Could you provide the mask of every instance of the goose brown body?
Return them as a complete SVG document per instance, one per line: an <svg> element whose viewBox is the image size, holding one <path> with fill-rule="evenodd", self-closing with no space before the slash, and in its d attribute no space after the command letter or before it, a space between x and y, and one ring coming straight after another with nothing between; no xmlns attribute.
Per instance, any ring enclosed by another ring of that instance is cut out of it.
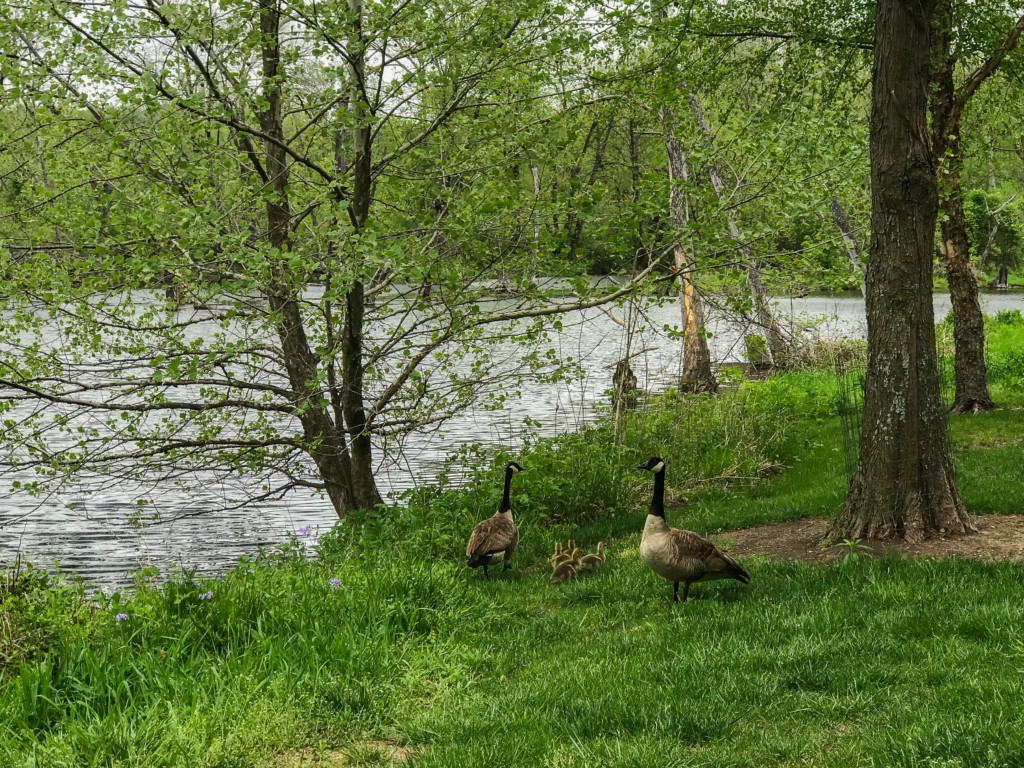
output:
<svg viewBox="0 0 1024 768"><path fill-rule="evenodd" d="M469 567L485 566L495 559L503 558L505 563L504 568L508 569L508 563L518 544L518 530L510 511L498 512L493 516L479 523L474 527L467 546L466 553Z"/></svg>
<svg viewBox="0 0 1024 768"><path fill-rule="evenodd" d="M683 602L687 599L690 585L697 582L724 579L735 579L745 584L749 582L749 575L734 559L723 553L707 540L692 531L668 527L664 517L663 497L664 489L664 461L653 456L642 468L655 472L655 490L644 527L639 554L651 570L674 583L674 598L677 602L679 583L684 585Z"/></svg>
<svg viewBox="0 0 1024 768"><path fill-rule="evenodd" d="M493 516L482 521L475 526L470 536L466 551L467 565L472 568L483 566L485 575L489 578L487 567L493 560L503 559L503 570L510 568L510 560L518 545L519 533L513 518L509 500L511 477L522 468L514 462L510 462L506 469L504 493L499 509Z"/></svg>

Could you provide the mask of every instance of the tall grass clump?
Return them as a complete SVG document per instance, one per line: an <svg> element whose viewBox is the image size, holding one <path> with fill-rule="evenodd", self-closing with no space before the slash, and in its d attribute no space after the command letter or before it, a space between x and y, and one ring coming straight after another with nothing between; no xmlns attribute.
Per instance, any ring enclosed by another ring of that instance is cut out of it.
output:
<svg viewBox="0 0 1024 768"><path fill-rule="evenodd" d="M752 482L772 472L782 458L789 429L802 416L821 417L834 412L838 389L831 372L807 371L781 375L768 380L743 382L724 389L717 397L680 394L674 391L647 398L642 407L616 419L611 415L581 430L551 438L527 434L523 447L514 456L525 469L512 486L513 509L528 510L530 523L574 525L605 519L618 514L636 512L649 483L635 467L652 454L666 458L672 468L667 480L676 498L706 486ZM501 494L504 465L513 456L479 446L466 446L449 459L438 486L408 493L404 515L423 520L428 512L461 521L463 527L488 510L496 509ZM454 487L449 479L458 477L464 482Z"/></svg>
<svg viewBox="0 0 1024 768"><path fill-rule="evenodd" d="M1014 393L1024 393L1024 316L1019 309L999 311L995 316L986 317L986 359L989 382L1007 391Z"/></svg>
<svg viewBox="0 0 1024 768"><path fill-rule="evenodd" d="M361 521L324 534L314 546L312 535L294 537L281 549L246 560L218 578L199 578L192 572L177 572L164 579L149 571L140 574L133 590L86 597L82 588L41 576L0 594L4 654L0 675L0 765L38 764L50 766L96 764L222 766L251 764L248 758L284 743L306 743L328 735L373 728L403 705L398 692L443 681L451 671L435 639L469 620L455 561L431 562L367 546ZM12 656L11 636L21 645Z"/></svg>
<svg viewBox="0 0 1024 768"><path fill-rule="evenodd" d="M998 311L995 315L985 315L985 354L988 382L1010 396L1024 393L1024 314L1018 309ZM937 328L937 337L940 350L947 350L946 361L947 375L952 378L953 322L951 309Z"/></svg>

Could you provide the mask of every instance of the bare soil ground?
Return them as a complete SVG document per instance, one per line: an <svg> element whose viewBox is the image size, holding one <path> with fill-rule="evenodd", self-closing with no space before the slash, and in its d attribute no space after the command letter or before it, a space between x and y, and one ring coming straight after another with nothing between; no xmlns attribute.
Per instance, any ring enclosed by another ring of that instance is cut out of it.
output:
<svg viewBox="0 0 1024 768"><path fill-rule="evenodd" d="M1001 560L1024 561L1024 515L982 515L974 518L979 532L971 535L939 538L912 544L901 542L858 542L854 551L867 555L899 554L910 557L925 557L939 559L952 556L991 561ZM761 554L780 559L794 559L815 563L828 563L841 559L852 550L850 546L841 543L823 547L829 521L823 517L809 517L799 520L732 531L713 537L715 544L737 555Z"/></svg>
<svg viewBox="0 0 1024 768"><path fill-rule="evenodd" d="M345 768L349 766L400 766L409 761L415 754L412 750L389 741L371 740L352 745L344 749L321 749L306 747L279 753L273 765L283 768Z"/></svg>

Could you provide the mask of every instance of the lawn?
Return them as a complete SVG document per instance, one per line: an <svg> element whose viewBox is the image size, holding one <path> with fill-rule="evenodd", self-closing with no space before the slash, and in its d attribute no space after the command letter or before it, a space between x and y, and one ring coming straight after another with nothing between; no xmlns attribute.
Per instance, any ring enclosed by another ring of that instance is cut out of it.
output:
<svg viewBox="0 0 1024 768"><path fill-rule="evenodd" d="M1024 612L1021 607L1024 567L1020 563L866 557L853 548L845 559L828 566L746 557L752 581L696 584L686 605L671 603L671 585L652 574L636 555L650 477L630 469L636 456L658 448L677 470L668 522L708 533L837 512L845 489L839 425L826 411L831 393L826 376L795 374L708 400L662 405L636 422L632 448L610 450L601 429L527 449L513 497L523 536L513 571L489 579L464 567L460 549L471 524L493 508L502 456L465 490L439 489L413 497L393 519L354 518L321 537L314 560L302 535L278 552L241 564L221 580L142 574L137 589L90 602L79 585L61 585L35 571L5 580L0 593L0 766L246 767L363 765L465 766L921 766L955 768L1024 766ZM1024 510L1024 397L1011 381L993 391L1004 407L995 413L952 418L958 480L968 508L978 513L1019 514ZM590 550L600 538L608 542L608 560L596 571L566 584L550 585L545 559L555 539L570 535ZM706 448L727 443L721 455Z"/></svg>

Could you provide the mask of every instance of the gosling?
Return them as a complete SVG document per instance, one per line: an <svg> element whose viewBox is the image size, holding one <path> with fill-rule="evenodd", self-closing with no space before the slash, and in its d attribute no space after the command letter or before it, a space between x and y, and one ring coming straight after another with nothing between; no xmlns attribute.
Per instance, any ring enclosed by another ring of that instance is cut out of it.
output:
<svg viewBox="0 0 1024 768"><path fill-rule="evenodd" d="M580 564L580 570L589 570L595 568L605 561L605 542L602 541L597 543L597 552L593 554L589 554L582 557Z"/></svg>
<svg viewBox="0 0 1024 768"><path fill-rule="evenodd" d="M579 571L581 558L579 548L574 548L571 556L554 567L550 581L552 583L561 583L570 579L575 578Z"/></svg>

